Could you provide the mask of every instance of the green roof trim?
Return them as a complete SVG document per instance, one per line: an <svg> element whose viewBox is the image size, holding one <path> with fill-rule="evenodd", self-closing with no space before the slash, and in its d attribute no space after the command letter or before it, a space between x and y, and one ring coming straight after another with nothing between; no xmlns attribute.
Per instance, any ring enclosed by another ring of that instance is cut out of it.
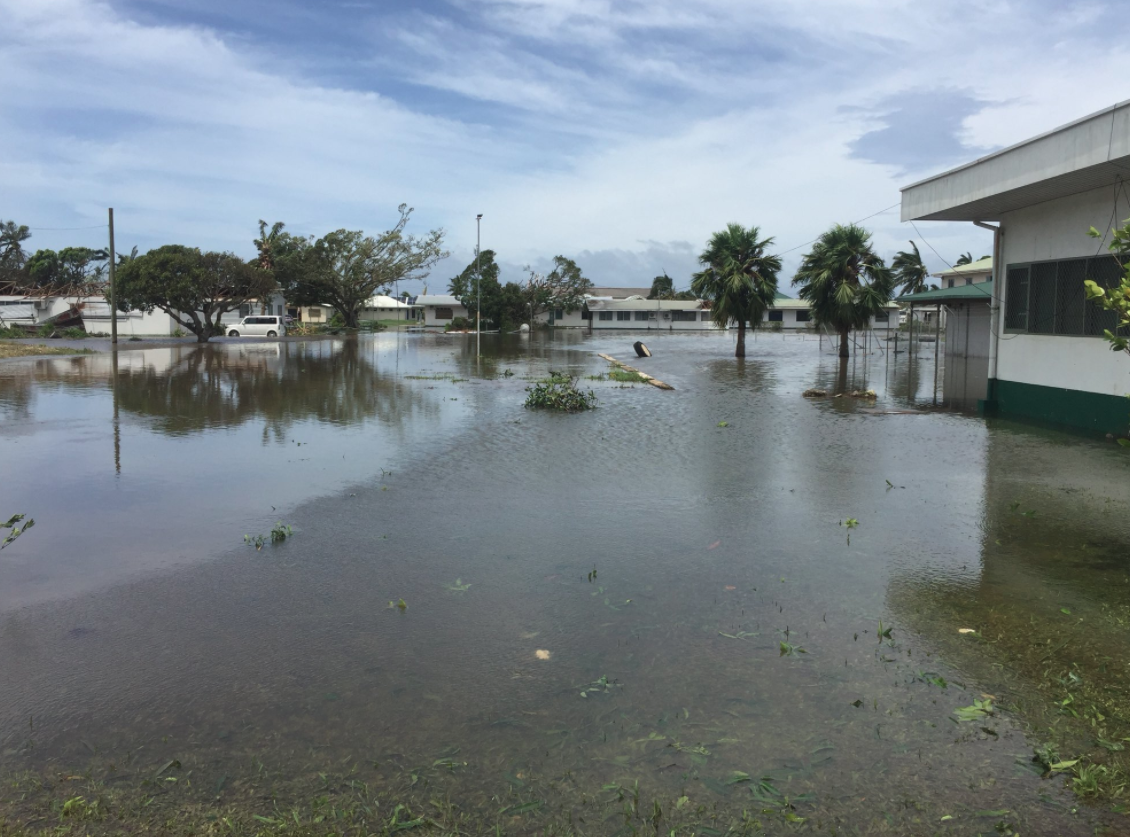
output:
<svg viewBox="0 0 1130 837"><path fill-rule="evenodd" d="M943 303L964 300L992 300L994 281L985 282L927 291L910 295L896 297L894 301L901 305L925 303Z"/></svg>

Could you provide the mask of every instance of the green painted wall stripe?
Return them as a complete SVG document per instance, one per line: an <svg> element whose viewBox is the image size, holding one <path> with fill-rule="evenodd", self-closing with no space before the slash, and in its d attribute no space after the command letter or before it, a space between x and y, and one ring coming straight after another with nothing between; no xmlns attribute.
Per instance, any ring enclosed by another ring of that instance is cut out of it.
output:
<svg viewBox="0 0 1130 837"><path fill-rule="evenodd" d="M1125 436L1130 425L1130 402L1127 398L1054 387L1026 384L992 378L989 382L988 398L984 404L984 412L990 415L1032 419L1053 425L1118 436Z"/></svg>

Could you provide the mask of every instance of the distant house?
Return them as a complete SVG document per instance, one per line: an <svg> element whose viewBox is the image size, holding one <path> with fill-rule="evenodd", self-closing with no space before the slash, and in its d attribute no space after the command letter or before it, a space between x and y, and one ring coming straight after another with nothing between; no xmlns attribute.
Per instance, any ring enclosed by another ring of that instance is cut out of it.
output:
<svg viewBox="0 0 1130 837"><path fill-rule="evenodd" d="M790 298L779 292L773 305L763 314L761 328L775 328L774 324L779 324L780 330L806 330L815 328L810 304L807 300ZM889 329L898 327L897 304L891 301L884 312L872 317L870 327L874 329Z"/></svg>
<svg viewBox="0 0 1130 837"><path fill-rule="evenodd" d="M445 327L456 317L468 317L468 311L455 296L451 295L433 294L435 295L420 295L415 298L415 307L421 314L422 323L426 327Z"/></svg>
<svg viewBox="0 0 1130 837"><path fill-rule="evenodd" d="M1089 278L1109 289L1117 284L1122 270L1114 258L1087 233L1091 226L1107 234L1111 225L1126 217L1125 202L1115 202L1130 169L1130 100L902 189L902 221L961 221L987 227L994 232L994 260L997 275L990 304L990 341L984 410L1004 416L1023 417L1105 433L1124 435L1127 430L1127 392L1130 388L1130 364L1124 353L1111 352L1103 331L1117 328L1116 317L1085 298L1084 281Z"/></svg>
<svg viewBox="0 0 1130 837"><path fill-rule="evenodd" d="M612 299L587 297L583 310L577 312L591 330L612 329L708 331L717 329L710 317L710 312L700 300L648 300L639 294L629 298Z"/></svg>
<svg viewBox="0 0 1130 837"><path fill-rule="evenodd" d="M989 256L967 264L957 266L933 275L935 278L939 279L939 289L943 289L976 284L992 280L992 266L993 258Z"/></svg>
<svg viewBox="0 0 1130 837"><path fill-rule="evenodd" d="M419 309L415 306L406 302L384 295L376 295L367 301L359 314L359 320L364 321L395 320L415 320Z"/></svg>

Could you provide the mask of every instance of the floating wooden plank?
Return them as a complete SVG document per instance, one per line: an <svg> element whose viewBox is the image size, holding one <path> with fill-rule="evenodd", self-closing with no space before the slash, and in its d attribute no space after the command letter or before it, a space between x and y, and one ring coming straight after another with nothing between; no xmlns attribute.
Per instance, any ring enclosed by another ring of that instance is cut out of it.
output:
<svg viewBox="0 0 1130 837"><path fill-rule="evenodd" d="M623 369L636 373L648 383L658 388L665 390L674 390L674 387L655 378L610 356L597 353L599 357Z"/></svg>

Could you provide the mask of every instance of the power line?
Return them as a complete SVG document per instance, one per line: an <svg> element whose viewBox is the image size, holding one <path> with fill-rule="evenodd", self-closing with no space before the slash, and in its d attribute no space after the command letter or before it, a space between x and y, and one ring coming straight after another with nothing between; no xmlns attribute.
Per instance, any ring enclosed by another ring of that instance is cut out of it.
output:
<svg viewBox="0 0 1130 837"><path fill-rule="evenodd" d="M64 228L42 227L28 227L29 230L34 231L72 231L98 229L105 229L109 226L106 224L99 224L99 225L80 227Z"/></svg>
<svg viewBox="0 0 1130 837"><path fill-rule="evenodd" d="M850 222L853 224L858 224L896 208L901 206L901 201L882 210L878 211L856 221ZM779 256L784 255L814 243L819 240L819 236L817 238L776 254Z"/></svg>

